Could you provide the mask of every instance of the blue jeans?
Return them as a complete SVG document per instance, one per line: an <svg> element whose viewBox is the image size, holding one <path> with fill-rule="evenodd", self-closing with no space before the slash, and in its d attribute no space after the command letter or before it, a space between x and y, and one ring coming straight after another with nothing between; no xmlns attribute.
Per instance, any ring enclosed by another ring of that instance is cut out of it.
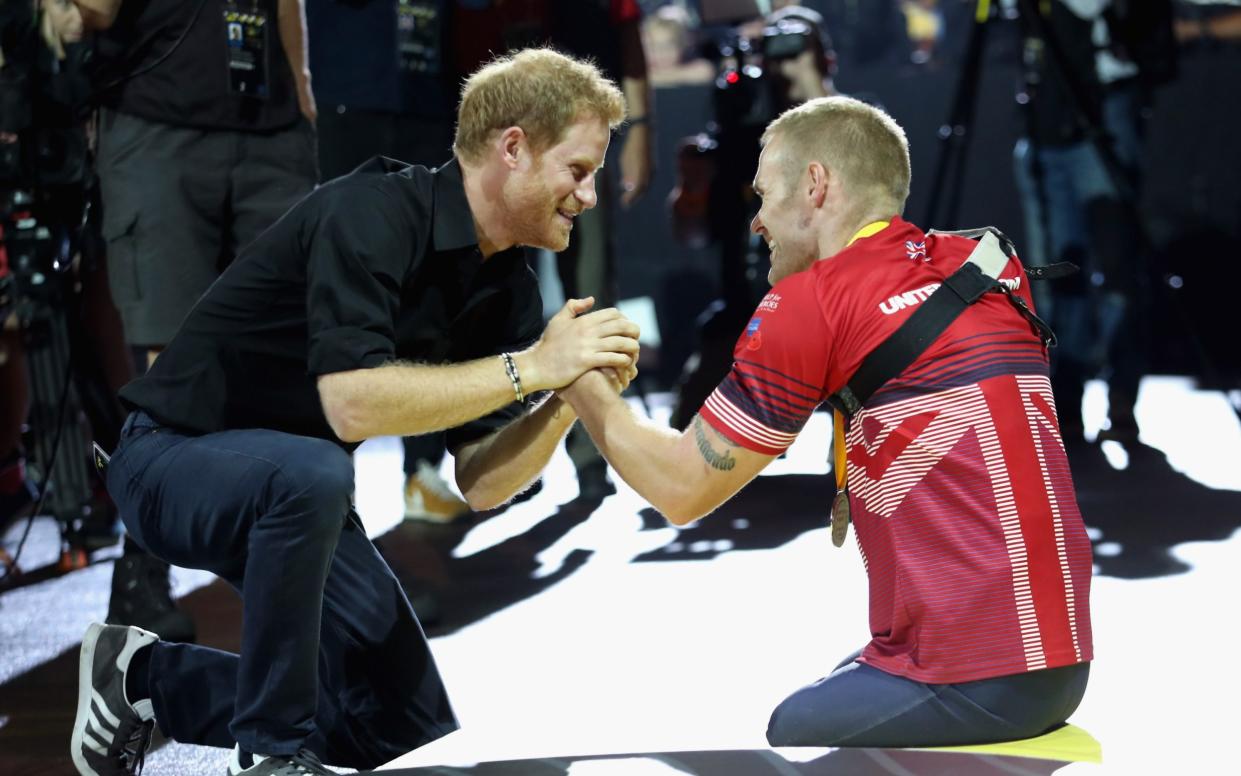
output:
<svg viewBox="0 0 1241 776"><path fill-rule="evenodd" d="M1084 694L1090 667L1087 663L959 684L927 684L896 676L855 661L860 651L843 661L829 676L792 694L773 711L766 736L771 746L826 746L893 747L943 746L990 743L1034 737L1061 725L1076 709Z"/></svg>
<svg viewBox="0 0 1241 776"><path fill-rule="evenodd" d="M330 764L370 769L454 730L458 727L422 630L399 583L367 537L352 509L353 471L350 454L328 441L261 429L234 430L195 436L162 426L140 411L127 420L107 474L108 488L133 539L152 554L179 566L209 570L231 583L244 599L240 655L200 646L158 642L150 655L150 687L156 719L165 735L181 742L242 749L268 755L292 754L305 745Z"/></svg>

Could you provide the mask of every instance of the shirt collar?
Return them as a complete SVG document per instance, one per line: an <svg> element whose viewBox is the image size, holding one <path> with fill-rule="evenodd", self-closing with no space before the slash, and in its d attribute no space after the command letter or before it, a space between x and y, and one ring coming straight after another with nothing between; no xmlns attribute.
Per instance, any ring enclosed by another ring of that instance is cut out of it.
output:
<svg viewBox="0 0 1241 776"><path fill-rule="evenodd" d="M445 164L433 170L434 208L432 222L432 238L435 251L442 252L478 246L478 238L474 225L474 219L466 196L459 162L455 158Z"/></svg>
<svg viewBox="0 0 1241 776"><path fill-rule="evenodd" d="M856 232L846 245L846 248L850 246L856 241L860 239L872 236L886 228L890 225L890 221L886 220L872 222L864 226Z"/></svg>

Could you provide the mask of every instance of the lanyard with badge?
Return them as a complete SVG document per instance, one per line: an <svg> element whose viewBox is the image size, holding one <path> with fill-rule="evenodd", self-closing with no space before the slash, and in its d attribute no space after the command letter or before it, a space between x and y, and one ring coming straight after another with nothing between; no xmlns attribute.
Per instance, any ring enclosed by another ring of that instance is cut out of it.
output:
<svg viewBox="0 0 1241 776"><path fill-rule="evenodd" d="M269 22L268 13L259 7L259 0L252 0L246 8L231 0L224 3L223 13L225 25L228 75L230 92L235 95L255 97L263 99L268 98L268 84L267 37Z"/></svg>
<svg viewBox="0 0 1241 776"><path fill-rule="evenodd" d="M398 68L403 72L436 75L441 72L441 42L442 16L439 2L435 0L395 0Z"/></svg>

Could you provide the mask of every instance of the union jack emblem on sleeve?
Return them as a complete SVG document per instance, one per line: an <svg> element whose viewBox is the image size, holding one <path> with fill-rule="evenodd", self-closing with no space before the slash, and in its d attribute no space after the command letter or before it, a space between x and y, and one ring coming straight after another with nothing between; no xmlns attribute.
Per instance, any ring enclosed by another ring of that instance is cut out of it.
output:
<svg viewBox="0 0 1241 776"><path fill-rule="evenodd" d="M908 258L912 261L920 259L924 261L930 261L926 253L925 241L921 242L906 241L905 245Z"/></svg>

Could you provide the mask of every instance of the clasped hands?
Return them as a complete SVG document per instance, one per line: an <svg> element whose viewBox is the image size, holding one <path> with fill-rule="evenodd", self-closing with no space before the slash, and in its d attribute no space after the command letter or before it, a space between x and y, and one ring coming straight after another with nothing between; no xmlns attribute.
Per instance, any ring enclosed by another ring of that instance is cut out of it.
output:
<svg viewBox="0 0 1241 776"><path fill-rule="evenodd" d="M606 390L621 393L637 374L639 327L613 307L591 312L595 299L588 297L584 299L571 299L551 318L540 340L525 353L522 380L540 388L552 389L572 404L586 391Z"/></svg>

